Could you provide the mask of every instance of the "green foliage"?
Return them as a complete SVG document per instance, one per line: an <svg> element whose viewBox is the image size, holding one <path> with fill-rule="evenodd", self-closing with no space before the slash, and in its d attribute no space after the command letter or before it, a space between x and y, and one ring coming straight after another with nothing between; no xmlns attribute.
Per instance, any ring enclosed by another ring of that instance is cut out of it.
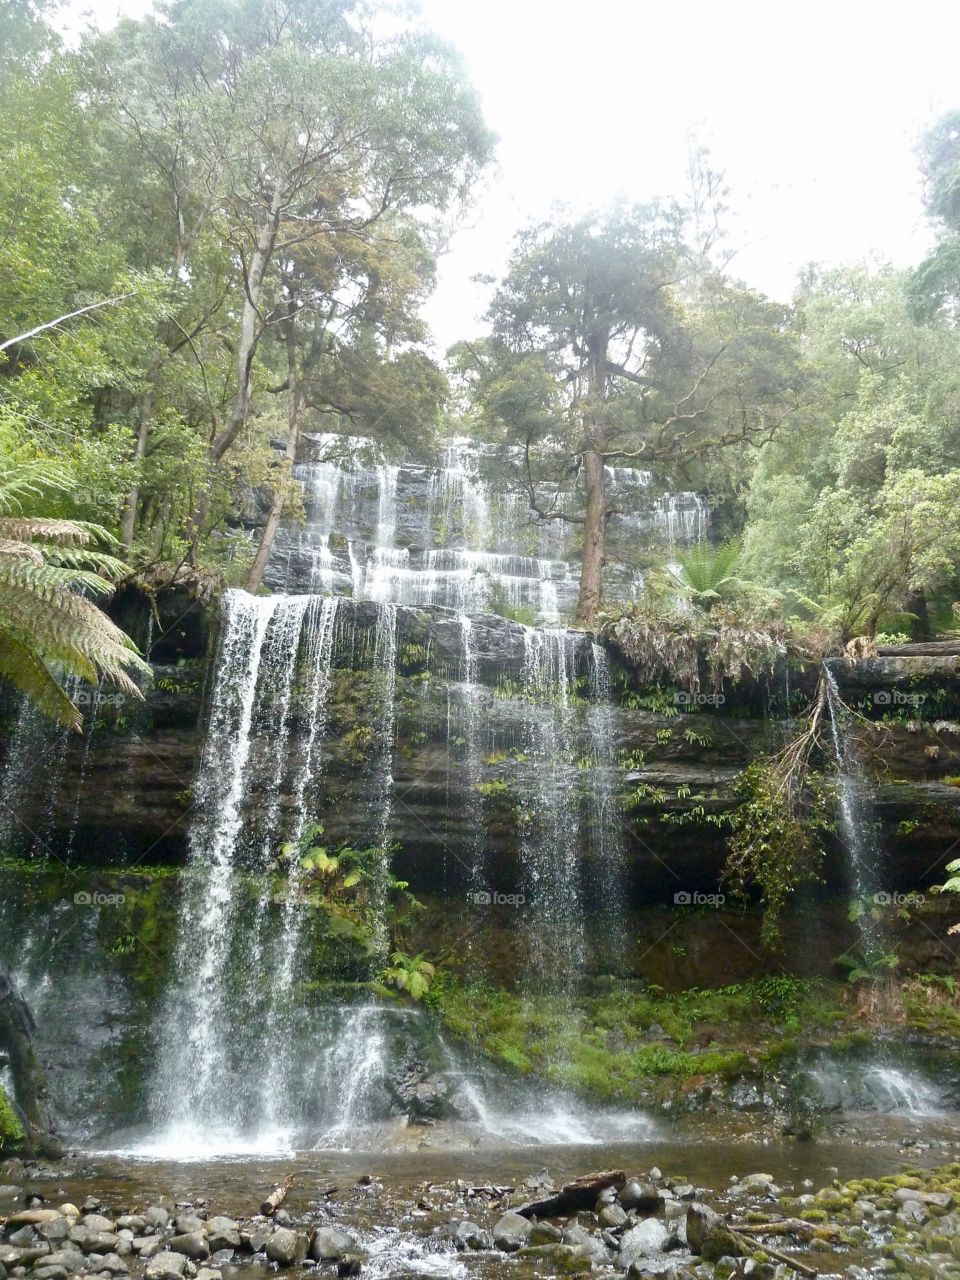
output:
<svg viewBox="0 0 960 1280"><path fill-rule="evenodd" d="M800 806L788 804L783 777L762 759L748 766L739 777L734 791L740 804L727 816L731 831L723 877L737 895L746 896L754 888L759 892L764 912L762 936L767 945L775 945L779 937L779 922L790 896L802 885L818 880L824 854L822 840L832 827L834 795L821 779L811 775L803 782L803 800Z"/></svg>
<svg viewBox="0 0 960 1280"><path fill-rule="evenodd" d="M900 959L896 951L878 943L848 951L835 958L834 964L845 970L848 982L855 985L866 982L876 983L899 967Z"/></svg>
<svg viewBox="0 0 960 1280"><path fill-rule="evenodd" d="M416 1001L423 999L429 992L431 982L436 972L435 966L426 960L422 953L413 957L401 951L395 951L391 956L391 964L383 972L383 980L390 985L395 986Z"/></svg>
<svg viewBox="0 0 960 1280"><path fill-rule="evenodd" d="M21 1148L25 1138L23 1126L13 1106L4 1089L0 1085L0 1156L13 1155Z"/></svg>
<svg viewBox="0 0 960 1280"><path fill-rule="evenodd" d="M107 530L91 523L26 515L25 507L51 490L62 489L67 482L64 472L18 441L0 423L0 674L27 695L47 716L70 728L79 729L83 719L56 677L60 672L96 684L103 678L134 699L142 696L129 674L133 671L150 672L130 641L91 598L112 595L111 579L119 578L126 567L101 546L112 547L113 540Z"/></svg>

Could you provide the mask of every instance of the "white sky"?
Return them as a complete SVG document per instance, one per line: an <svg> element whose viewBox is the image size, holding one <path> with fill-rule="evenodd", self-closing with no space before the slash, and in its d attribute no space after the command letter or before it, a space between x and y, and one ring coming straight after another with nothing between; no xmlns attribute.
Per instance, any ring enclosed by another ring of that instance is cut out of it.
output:
<svg viewBox="0 0 960 1280"><path fill-rule="evenodd" d="M715 166L725 171L735 223L728 242L739 250L730 271L778 298L789 299L798 270L810 261L834 263L873 259L905 266L919 259L931 235L923 217L914 147L919 135L943 110L960 106L960 6L952 0L862 4L816 1L792 5L766 0L507 0L420 0L425 21L461 51L499 144L497 162L442 259L439 289L427 309L440 348L480 330L487 291L471 284L473 274L501 272L515 231L562 201L577 210L601 207L620 195L634 201L683 193L690 133L710 147ZM145 0L72 0L71 8L91 11L101 26L147 7Z"/></svg>

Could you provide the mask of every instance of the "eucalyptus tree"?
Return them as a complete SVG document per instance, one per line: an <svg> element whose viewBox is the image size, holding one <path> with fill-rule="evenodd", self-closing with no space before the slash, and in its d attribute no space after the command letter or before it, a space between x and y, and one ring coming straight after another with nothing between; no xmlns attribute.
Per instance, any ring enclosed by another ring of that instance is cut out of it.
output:
<svg viewBox="0 0 960 1280"><path fill-rule="evenodd" d="M284 508L297 499L289 479L303 424L392 438L406 446L423 449L432 441L447 388L445 376L421 347L428 333L417 308L433 282L433 258L414 221L392 213L363 235L308 239L278 261L279 298L266 324L267 347L279 350L283 377L268 390L282 395L286 406L286 441L283 458L266 477L272 493L267 519L246 584L249 591L259 586Z"/></svg>
<svg viewBox="0 0 960 1280"><path fill-rule="evenodd" d="M455 55L405 20L393 37L377 38L362 6L343 0L289 0L276 4L222 0L176 0L142 23L130 23L92 47L106 109L112 109L115 132L127 138L129 163L143 158L131 197L157 212L156 225L141 235L144 256L164 256L173 289L184 293L190 313L166 333L166 347L197 362L206 402L199 428L206 441L210 491L225 456L245 432L258 390L271 378L259 359L260 344L284 313L285 266L317 245L350 259L350 246L373 233L387 215L406 210L426 232L451 201L466 194L476 173L488 158L491 140ZM197 502L190 533L194 543L204 528L209 505L208 493ZM147 404L134 453L142 455L153 406Z"/></svg>
<svg viewBox="0 0 960 1280"><path fill-rule="evenodd" d="M491 338L481 347L461 346L454 351L460 371L466 373L475 412L504 443L535 519L579 525L583 542L577 622L592 626L601 602L605 533L612 510L607 493L607 464L671 468L702 462L726 447L769 439L792 415L805 394L798 356L786 328L786 311L715 276L704 278L698 258L696 299L681 301L691 261L681 239L683 212L677 209L643 205L573 222L544 225L523 233L490 310ZM582 507L572 496L582 482Z"/></svg>

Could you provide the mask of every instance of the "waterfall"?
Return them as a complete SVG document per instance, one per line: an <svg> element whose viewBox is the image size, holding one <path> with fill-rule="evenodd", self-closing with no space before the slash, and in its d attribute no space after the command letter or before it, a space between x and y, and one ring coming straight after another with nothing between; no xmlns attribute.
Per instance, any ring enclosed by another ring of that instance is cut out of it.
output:
<svg viewBox="0 0 960 1280"><path fill-rule="evenodd" d="M296 846L306 828L309 789L315 782L324 730L339 601L314 597L254 597L237 590L224 594L221 633L205 745L194 788L194 815L173 968L174 977L161 1021L154 1112L162 1148L274 1146L287 1140L296 1118L295 1060L291 1050L291 1018L302 931L301 870ZM270 908L273 864L284 838L293 846L278 928ZM307 677L306 699L296 699L298 674ZM252 1050L262 1036L270 1049L253 1057Z"/></svg>
<svg viewBox="0 0 960 1280"><path fill-rule="evenodd" d="M524 629L524 695L534 704L528 722L528 755L534 763L538 784L536 794L527 801L522 849L525 890L531 918L532 944L539 979L553 977L559 964L565 974L582 969L586 955L577 843L579 820L576 801L576 768L571 700L576 674L572 633L561 629ZM562 944L557 946L557 936L562 934ZM555 953L544 952L545 945Z"/></svg>
<svg viewBox="0 0 960 1280"><path fill-rule="evenodd" d="M172 977L159 1027L152 1138L140 1151L177 1154L353 1145L396 1112L396 1072L430 1020L423 1013L385 1004L354 979L379 979L391 951L391 860L403 793L397 788L398 732L440 678L446 725L439 725L448 806L462 796L450 862L458 896L450 918L480 924L473 908L501 890L486 827L486 756L520 778L517 836L522 912L515 929L527 956L521 982L530 999L549 989L574 999L591 958L586 906L595 899L605 948L615 960L625 944L620 888L623 863L613 750L616 725L607 660L601 646L558 624L576 600L577 579L553 530L532 542L513 497L489 492L470 442L451 441L439 469L374 462L358 449L296 467L304 489L305 526L280 528L265 578L279 593L261 598L230 590L224 596L204 747L194 787L195 808ZM342 987L314 964L315 901L326 890L301 860L304 833L315 822L334 825L333 852L347 846L362 855L364 951ZM591 1128L571 1100L552 1093L547 1107L525 1095L499 1098L443 1044L434 1044L435 1070L455 1083L462 1119L521 1139L591 1141ZM344 718L363 746L351 767L360 784L346 820L338 807ZM514 677L505 703L485 689L498 636L511 640ZM527 611L549 625L494 623L484 613ZM410 661L425 663L423 694L401 672ZM423 626L444 637L435 662ZM353 672L363 695L341 705Z"/></svg>
<svg viewBox="0 0 960 1280"><path fill-rule="evenodd" d="M856 917L863 955L868 962L878 962L889 947L877 909L882 895L880 872L880 852L869 782L849 735L850 713L843 701L833 672L825 665L823 669L826 684L832 742L839 783L839 815L842 840L847 857L851 891L856 907Z"/></svg>

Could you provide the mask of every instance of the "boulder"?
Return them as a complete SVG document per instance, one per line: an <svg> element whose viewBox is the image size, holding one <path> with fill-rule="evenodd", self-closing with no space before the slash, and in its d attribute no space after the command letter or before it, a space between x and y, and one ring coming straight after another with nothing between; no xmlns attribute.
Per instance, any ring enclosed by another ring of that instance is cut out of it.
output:
<svg viewBox="0 0 960 1280"><path fill-rule="evenodd" d="M507 1252L515 1251L528 1242L532 1226L527 1218L516 1212L510 1211L503 1215L493 1227L493 1237L496 1247Z"/></svg>
<svg viewBox="0 0 960 1280"><path fill-rule="evenodd" d="M193 1230L173 1237L168 1241L167 1248L177 1253L182 1254L195 1261L203 1261L209 1257L211 1250L210 1246L202 1230Z"/></svg>
<svg viewBox="0 0 960 1280"><path fill-rule="evenodd" d="M211 1251L217 1251L221 1249L236 1249L240 1247L241 1241L239 1227L235 1220L225 1216L215 1216L206 1222L204 1229Z"/></svg>
<svg viewBox="0 0 960 1280"><path fill-rule="evenodd" d="M663 1198L657 1187L650 1183L643 1183L636 1179L628 1179L621 1188L619 1194L619 1200L624 1209L648 1213L657 1211L660 1207Z"/></svg>
<svg viewBox="0 0 960 1280"><path fill-rule="evenodd" d="M255 1253L263 1249L267 1241L275 1230L273 1224L268 1222L255 1225L240 1232L242 1244Z"/></svg>
<svg viewBox="0 0 960 1280"><path fill-rule="evenodd" d="M343 1277L360 1276L363 1264L367 1261L367 1255L361 1251L357 1250L346 1254L337 1262L337 1275Z"/></svg>
<svg viewBox="0 0 960 1280"><path fill-rule="evenodd" d="M695 1254L700 1254L705 1240L710 1231L724 1224L721 1215L705 1204L693 1203L688 1206L686 1214L686 1242L691 1251Z"/></svg>
<svg viewBox="0 0 960 1280"><path fill-rule="evenodd" d="M303 1261L306 1256L309 1242L306 1235L288 1228L281 1227L274 1230L264 1246L268 1259L282 1266L294 1266Z"/></svg>
<svg viewBox="0 0 960 1280"><path fill-rule="evenodd" d="M309 1248L309 1257L315 1262L337 1261L345 1254L356 1248L356 1241L347 1233L333 1227L321 1227L315 1232Z"/></svg>
<svg viewBox="0 0 960 1280"><path fill-rule="evenodd" d="M656 1218L648 1218L626 1232L622 1238L618 1258L618 1265L626 1271L636 1262L665 1252L674 1236L670 1228Z"/></svg>
<svg viewBox="0 0 960 1280"><path fill-rule="evenodd" d="M96 1233L101 1232L114 1233L117 1225L114 1221L98 1213L85 1213L79 1224L83 1228Z"/></svg>
<svg viewBox="0 0 960 1280"><path fill-rule="evenodd" d="M96 1270L102 1273L106 1272L114 1276L127 1274L129 1270L127 1263L115 1253L96 1258ZM91 1259L89 1265L93 1266L93 1260Z"/></svg>
<svg viewBox="0 0 960 1280"><path fill-rule="evenodd" d="M598 1219L601 1227L615 1229L622 1227L628 1222L628 1215L621 1205L613 1202L602 1206L598 1213Z"/></svg>
<svg viewBox="0 0 960 1280"><path fill-rule="evenodd" d="M536 1222L533 1226L528 1239L528 1245L535 1246L562 1242L563 1233L559 1228L548 1222Z"/></svg>
<svg viewBox="0 0 960 1280"><path fill-rule="evenodd" d="M158 1253L148 1264L145 1274L146 1280L180 1280L185 1275L188 1261L187 1257L182 1253L165 1250Z"/></svg>
<svg viewBox="0 0 960 1280"><path fill-rule="evenodd" d="M146 1218L141 1215L120 1215L116 1221L117 1230L130 1230L136 1235L141 1235L148 1225Z"/></svg>

